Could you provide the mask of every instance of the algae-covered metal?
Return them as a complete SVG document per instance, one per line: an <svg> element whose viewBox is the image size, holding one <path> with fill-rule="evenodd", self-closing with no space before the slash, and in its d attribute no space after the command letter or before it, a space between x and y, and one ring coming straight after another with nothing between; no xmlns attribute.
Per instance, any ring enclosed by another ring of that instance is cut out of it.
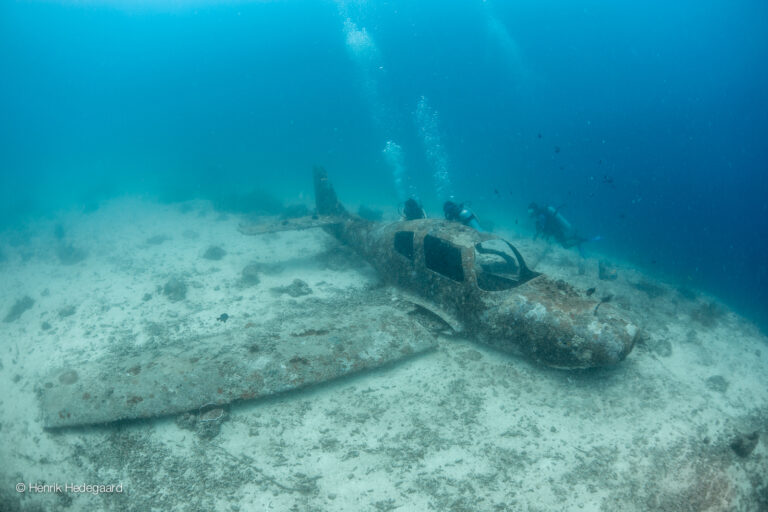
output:
<svg viewBox="0 0 768 512"><path fill-rule="evenodd" d="M438 310L445 311L462 322L466 335L505 351L520 352L547 366L569 369L605 366L619 363L631 352L639 329L609 303L597 308L598 301L583 296L565 282L553 280L528 268L521 254L512 244L492 234L479 232L462 224L439 219L426 219L392 222L370 222L347 212L338 201L324 170L317 168L314 174L318 214L339 218L338 223L325 225L325 230L360 253L390 283L428 300Z"/></svg>
<svg viewBox="0 0 768 512"><path fill-rule="evenodd" d="M44 427L53 428L112 422L119 420L161 416L195 410L209 404L221 405L285 392L395 362L433 348L436 342L434 336L410 314L410 305L393 303L389 294L366 293L364 298L350 298L356 307L345 311L338 303L310 300L272 321L247 329L234 329L217 335L167 342L165 346L128 357L105 357L100 360L54 370L43 382L40 390Z"/></svg>

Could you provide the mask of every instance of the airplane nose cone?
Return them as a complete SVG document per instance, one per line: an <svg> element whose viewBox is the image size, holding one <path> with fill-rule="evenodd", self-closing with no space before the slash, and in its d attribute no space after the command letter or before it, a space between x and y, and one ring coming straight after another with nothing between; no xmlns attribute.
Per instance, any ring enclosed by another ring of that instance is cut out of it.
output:
<svg viewBox="0 0 768 512"><path fill-rule="evenodd" d="M555 366L566 368L587 368L613 365L623 361L633 348L638 335L638 328L620 318L605 318L599 319L589 315L573 318L563 322L562 329L549 339L536 344L542 358L542 362Z"/></svg>
<svg viewBox="0 0 768 512"><path fill-rule="evenodd" d="M493 334L496 339L490 343L503 349L516 350L547 366L565 369L579 369L614 365L624 360L631 351L639 335L639 329L621 316L619 311L607 304L602 305L597 315L591 307L564 310L549 304L527 302L496 311L497 328Z"/></svg>
<svg viewBox="0 0 768 512"><path fill-rule="evenodd" d="M588 368L614 365L624 360L633 348L639 333L638 328L624 319L612 308L604 308L597 316L590 310L577 314L552 311L538 328L544 331L543 335L531 340L531 355L546 365L562 368Z"/></svg>

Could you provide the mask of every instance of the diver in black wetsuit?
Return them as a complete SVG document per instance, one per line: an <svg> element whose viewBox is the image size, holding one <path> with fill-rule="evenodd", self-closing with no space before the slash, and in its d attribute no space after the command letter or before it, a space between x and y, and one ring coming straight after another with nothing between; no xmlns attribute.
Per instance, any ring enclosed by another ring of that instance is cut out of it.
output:
<svg viewBox="0 0 768 512"><path fill-rule="evenodd" d="M405 202L402 212L403 220L413 220L422 219L426 218L426 213L421 204L414 199L409 197Z"/></svg>
<svg viewBox="0 0 768 512"><path fill-rule="evenodd" d="M458 222L471 227L478 231L482 231L482 230L474 213L467 207L463 203L459 204L449 200L444 203L443 207L445 218L448 220Z"/></svg>
<svg viewBox="0 0 768 512"><path fill-rule="evenodd" d="M597 239L588 239L580 236L570 222L563 217L558 208L550 206L542 207L533 202L528 207L529 215L535 220L536 232L534 239L541 235L545 238L554 237L557 242L564 248L570 248L575 246L579 246L584 242Z"/></svg>

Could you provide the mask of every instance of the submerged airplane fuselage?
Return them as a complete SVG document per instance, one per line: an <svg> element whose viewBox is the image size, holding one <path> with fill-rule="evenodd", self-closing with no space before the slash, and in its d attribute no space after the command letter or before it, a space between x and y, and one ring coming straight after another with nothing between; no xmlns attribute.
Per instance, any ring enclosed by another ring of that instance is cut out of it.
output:
<svg viewBox="0 0 768 512"><path fill-rule="evenodd" d="M505 351L522 353L545 365L561 368L585 368L611 365L622 361L632 349L638 335L638 328L622 316L615 307L586 297L563 281L555 281L528 268L521 254L512 244L492 234L480 232L459 223L438 219L424 219L390 222L372 222L347 212L339 202L324 170L316 168L314 177L318 216L286 222L275 230L290 229L295 222L298 228L319 226L354 249L372 265L386 281L422 299L437 312L442 312L459 322L466 335Z"/></svg>
<svg viewBox="0 0 768 512"><path fill-rule="evenodd" d="M388 282L427 300L438 309L449 313L462 324L466 335L505 351L521 352L546 365L561 368L584 368L609 365L621 362L632 349L639 329L625 319L608 303L595 310L598 302L587 298L563 281L555 281L528 269L520 253L509 242L487 233L482 233L461 224L438 219L425 219L387 223L373 223L351 216L341 223L325 228L340 240L355 248Z"/></svg>

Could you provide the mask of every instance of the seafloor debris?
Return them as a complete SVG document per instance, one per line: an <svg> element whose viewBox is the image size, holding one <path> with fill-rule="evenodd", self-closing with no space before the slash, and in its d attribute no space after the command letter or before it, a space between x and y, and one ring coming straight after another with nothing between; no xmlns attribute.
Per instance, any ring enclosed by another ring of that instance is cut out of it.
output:
<svg viewBox="0 0 768 512"><path fill-rule="evenodd" d="M618 276L617 269L608 263L607 261L601 260L598 265L598 275L599 279L604 280L615 280Z"/></svg>
<svg viewBox="0 0 768 512"><path fill-rule="evenodd" d="M32 298L28 296L24 296L16 301L7 314L3 320L5 323L9 323L15 321L20 318L22 314L33 306L35 302Z"/></svg>
<svg viewBox="0 0 768 512"><path fill-rule="evenodd" d="M59 375L58 379L60 383L69 385L70 384L74 384L78 379L78 373L74 370L68 370L63 372Z"/></svg>
<svg viewBox="0 0 768 512"><path fill-rule="evenodd" d="M151 237L146 240L146 244L151 245L159 245L165 242L166 241L171 239L170 237L166 235L160 234L161 235L156 235Z"/></svg>
<svg viewBox="0 0 768 512"><path fill-rule="evenodd" d="M705 384L707 387L709 389L716 392L725 393L729 386L728 382L723 376L719 375L714 375L705 380Z"/></svg>
<svg viewBox="0 0 768 512"><path fill-rule="evenodd" d="M62 264L67 265L73 265L81 262L85 260L87 256L87 252L70 244L63 244L59 245L56 251L57 256Z"/></svg>
<svg viewBox="0 0 768 512"><path fill-rule="evenodd" d="M724 315L724 311L717 303L710 301L701 304L691 311L690 315L692 320L696 321L705 327L710 328L714 327L717 323Z"/></svg>
<svg viewBox="0 0 768 512"><path fill-rule="evenodd" d="M634 288L644 293L651 299L656 299L666 294L668 290L662 286L652 282L646 279L643 279L636 283L631 283Z"/></svg>
<svg viewBox="0 0 768 512"><path fill-rule="evenodd" d="M311 289L308 284L304 281L300 279L294 279L292 283L287 286L275 287L271 288L271 291L280 294L286 293L292 297L297 297L307 295L313 293Z"/></svg>
<svg viewBox="0 0 768 512"><path fill-rule="evenodd" d="M73 305L67 305L58 310L58 315L61 319L62 318L68 317L74 315L76 311L76 307Z"/></svg>
<svg viewBox="0 0 768 512"><path fill-rule="evenodd" d="M219 246L211 245L213 246L209 246L203 256L206 259L215 261L220 260L227 254L225 250Z"/></svg>
<svg viewBox="0 0 768 512"><path fill-rule="evenodd" d="M248 264L242 269L241 274L240 284L245 287L254 286L260 283L259 273L263 267L259 264Z"/></svg>
<svg viewBox="0 0 768 512"><path fill-rule="evenodd" d="M758 444L759 439L759 435L757 431L750 434L741 434L735 437L730 444L730 448L738 455L741 457L746 457L751 454Z"/></svg>
<svg viewBox="0 0 768 512"><path fill-rule="evenodd" d="M652 343L648 343L651 350L656 354L661 357L665 357L666 358L671 356L673 352L672 345L668 338L662 337L657 339Z"/></svg>
<svg viewBox="0 0 768 512"><path fill-rule="evenodd" d="M187 290L187 285L180 277L171 277L165 284L163 288L163 293L170 301L175 302L183 300L186 298Z"/></svg>
<svg viewBox="0 0 768 512"><path fill-rule="evenodd" d="M283 272L285 268L283 264L276 262L256 262L247 266L252 267L252 271L256 271L266 275L272 275L277 274Z"/></svg>

